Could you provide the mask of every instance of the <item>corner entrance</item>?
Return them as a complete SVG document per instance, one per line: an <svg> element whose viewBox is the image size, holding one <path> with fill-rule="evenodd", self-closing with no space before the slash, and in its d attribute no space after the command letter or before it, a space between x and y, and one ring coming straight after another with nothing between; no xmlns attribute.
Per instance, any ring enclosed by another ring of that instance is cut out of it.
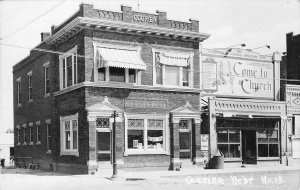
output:
<svg viewBox="0 0 300 190"><path fill-rule="evenodd" d="M257 162L257 154L256 149L257 151L256 144L256 130L242 130L242 156L243 164L256 164Z"/></svg>

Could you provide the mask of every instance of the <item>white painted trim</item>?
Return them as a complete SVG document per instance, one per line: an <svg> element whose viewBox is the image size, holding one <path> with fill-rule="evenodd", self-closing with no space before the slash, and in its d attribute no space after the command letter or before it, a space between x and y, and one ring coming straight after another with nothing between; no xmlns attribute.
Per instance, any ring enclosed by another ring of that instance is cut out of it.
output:
<svg viewBox="0 0 300 190"><path fill-rule="evenodd" d="M66 116L60 116L60 148L60 156L67 155L79 156L79 145L78 136L79 128L78 117L78 113L75 113L77 114ZM65 139L64 126L64 122L66 121L70 121L70 150L66 150L65 147ZM73 135L72 124L73 120L76 120L77 122L77 149L73 149Z"/></svg>
<svg viewBox="0 0 300 190"><path fill-rule="evenodd" d="M136 114L126 113L128 114L124 114L125 122L125 147L124 156L132 155L145 154L164 154L169 155L169 133L168 116L167 114L161 115L163 114ZM143 129L144 145L143 143L144 148L139 150L137 149L129 149L128 146L128 119L143 119L144 123L144 131ZM158 119L163 120L163 148L161 149L148 149L147 138L147 120L149 120L150 119Z"/></svg>
<svg viewBox="0 0 300 190"><path fill-rule="evenodd" d="M32 71L29 71L27 74L27 76L31 76L32 75Z"/></svg>
<svg viewBox="0 0 300 190"><path fill-rule="evenodd" d="M15 80L18 82L21 81L21 77L19 77Z"/></svg>
<svg viewBox="0 0 300 190"><path fill-rule="evenodd" d="M48 61L44 63L43 66L44 67L48 67L50 64L50 62Z"/></svg>

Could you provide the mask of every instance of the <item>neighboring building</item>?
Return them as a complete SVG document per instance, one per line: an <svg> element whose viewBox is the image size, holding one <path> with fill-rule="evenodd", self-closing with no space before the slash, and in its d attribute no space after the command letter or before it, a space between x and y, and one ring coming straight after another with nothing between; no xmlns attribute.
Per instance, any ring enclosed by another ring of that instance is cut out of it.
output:
<svg viewBox="0 0 300 190"><path fill-rule="evenodd" d="M42 33L42 42L35 48L48 50L46 51L32 50L29 56L13 67L14 81L14 113L15 137L15 151L16 159L19 165L39 164L41 168L78 173L92 173L111 164L112 135L110 118L115 110L123 121L116 124L116 157L119 168L138 168L145 167L165 169L177 169L183 162L189 164L201 162L200 141L200 57L201 43L210 36L199 32L199 22L191 19L187 22L168 20L165 12L157 11L157 15L132 11L131 7L121 6L121 12L116 12L94 9L93 5L81 4L79 10L61 25L57 27L53 26L51 33Z"/></svg>
<svg viewBox="0 0 300 190"><path fill-rule="evenodd" d="M285 131L287 130L286 119L286 107L284 102L279 102L280 76L280 55L266 56L255 53L249 50L237 49L223 49L211 50L203 49L202 54L202 67L203 72L201 84L203 91L202 98L207 104L203 104L204 110L202 125L201 129L203 133L209 133L209 153L211 157L218 149L224 154L225 160L225 167L236 166L243 164L278 164L282 162L282 157L286 151L287 136Z"/></svg>
<svg viewBox="0 0 300 190"><path fill-rule="evenodd" d="M300 158L300 34L294 36L293 33L286 34L287 54L283 58L285 61L285 67L281 70L286 70L286 76L285 81L282 85L285 95L284 99L287 105L288 125L292 130L286 132L289 136L288 142L292 142L292 146L288 147L293 158Z"/></svg>
<svg viewBox="0 0 300 190"><path fill-rule="evenodd" d="M14 135L13 131L9 130L6 131L8 132L2 133L0 135L0 161L4 159L4 165L5 167L9 166L13 166L14 148Z"/></svg>

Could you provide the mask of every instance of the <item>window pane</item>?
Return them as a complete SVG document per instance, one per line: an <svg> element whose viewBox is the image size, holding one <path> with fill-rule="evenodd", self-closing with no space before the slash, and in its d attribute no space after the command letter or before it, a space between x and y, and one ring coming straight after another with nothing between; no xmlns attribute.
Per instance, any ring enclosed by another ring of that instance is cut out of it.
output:
<svg viewBox="0 0 300 190"><path fill-rule="evenodd" d="M228 135L227 130L219 130L217 135L218 139L217 138L218 142L219 143L228 143Z"/></svg>
<svg viewBox="0 0 300 190"><path fill-rule="evenodd" d="M136 70L132 69L129 69L129 82L131 83L135 83L136 81Z"/></svg>
<svg viewBox="0 0 300 190"><path fill-rule="evenodd" d="M189 129L189 121L187 120L180 120L179 123L179 129Z"/></svg>
<svg viewBox="0 0 300 190"><path fill-rule="evenodd" d="M162 84L162 66L159 62L159 53L155 53L156 56L155 57L156 60L155 61L156 77L156 84Z"/></svg>
<svg viewBox="0 0 300 190"><path fill-rule="evenodd" d="M168 85L177 85L178 87L179 83L179 67L171 66L167 66L166 64L165 69L165 84Z"/></svg>
<svg viewBox="0 0 300 190"><path fill-rule="evenodd" d="M257 139L258 137L258 143L268 143L267 135L267 131L265 130L260 130L259 132L258 130L257 136L258 134Z"/></svg>
<svg viewBox="0 0 300 190"><path fill-rule="evenodd" d="M239 149L240 145L238 144L230 144L229 150L230 149L229 157L232 158L240 157L240 150Z"/></svg>
<svg viewBox="0 0 300 190"><path fill-rule="evenodd" d="M258 144L258 156L261 157L268 157L268 144Z"/></svg>
<svg viewBox="0 0 300 190"><path fill-rule="evenodd" d="M179 135L179 141L180 149L190 149L190 132L180 132Z"/></svg>
<svg viewBox="0 0 300 190"><path fill-rule="evenodd" d="M272 157L278 157L279 155L279 153L278 144L270 144L269 147L269 156Z"/></svg>
<svg viewBox="0 0 300 190"><path fill-rule="evenodd" d="M46 95L48 93L50 93L50 81L48 79L46 82L46 93L45 91Z"/></svg>
<svg viewBox="0 0 300 190"><path fill-rule="evenodd" d="M72 56L68 56L70 57L67 57L67 87L72 85Z"/></svg>
<svg viewBox="0 0 300 190"><path fill-rule="evenodd" d="M128 119L128 129L142 129L143 131L144 127L144 120L142 119Z"/></svg>
<svg viewBox="0 0 300 190"><path fill-rule="evenodd" d="M110 81L119 82L125 82L125 69L123 68L109 67L109 69Z"/></svg>
<svg viewBox="0 0 300 190"><path fill-rule="evenodd" d="M78 83L77 82L77 61L76 63L77 59L77 55L75 52L73 55L73 62L74 76L74 84Z"/></svg>
<svg viewBox="0 0 300 190"><path fill-rule="evenodd" d="M64 58L63 61L63 74L62 72L63 78L63 82L62 80L63 88L67 87L65 86L66 84L66 62L65 64L66 60Z"/></svg>
<svg viewBox="0 0 300 190"><path fill-rule="evenodd" d="M143 130L128 130L128 148L131 149L131 148L136 149L142 149L144 148L143 137L144 139Z"/></svg>
<svg viewBox="0 0 300 190"><path fill-rule="evenodd" d="M269 143L278 143L278 131L276 130L268 130Z"/></svg>
<svg viewBox="0 0 300 190"><path fill-rule="evenodd" d="M65 124L65 147L66 149L70 149L70 144L71 140L70 133L70 121L66 121Z"/></svg>
<svg viewBox="0 0 300 190"><path fill-rule="evenodd" d="M77 149L77 134L78 136L77 131L78 130L74 131L73 132L73 149Z"/></svg>
<svg viewBox="0 0 300 190"><path fill-rule="evenodd" d="M221 151L224 155L224 158L229 158L228 145L229 144L218 144L218 148L220 152Z"/></svg>
<svg viewBox="0 0 300 190"><path fill-rule="evenodd" d="M98 80L101 81L105 81L106 80L105 77L105 72L106 68L104 67L100 68L98 68Z"/></svg>
<svg viewBox="0 0 300 190"><path fill-rule="evenodd" d="M229 142L236 143L240 143L240 131L238 130L229 130Z"/></svg>
<svg viewBox="0 0 300 190"><path fill-rule="evenodd" d="M148 130L147 132L147 136L148 148L153 149L162 149L163 147L163 131L161 130Z"/></svg>
<svg viewBox="0 0 300 190"><path fill-rule="evenodd" d="M189 86L189 68L188 67L184 67L183 70L183 74L182 75L183 78L182 81L183 79L182 83L183 81L182 86Z"/></svg>
<svg viewBox="0 0 300 190"><path fill-rule="evenodd" d="M109 128L109 118L97 118L96 121L96 128Z"/></svg>

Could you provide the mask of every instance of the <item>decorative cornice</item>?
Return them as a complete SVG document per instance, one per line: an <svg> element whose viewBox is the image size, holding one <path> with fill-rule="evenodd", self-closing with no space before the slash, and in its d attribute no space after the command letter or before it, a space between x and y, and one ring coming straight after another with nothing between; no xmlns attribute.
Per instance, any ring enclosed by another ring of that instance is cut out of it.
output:
<svg viewBox="0 0 300 190"><path fill-rule="evenodd" d="M213 113L230 113L238 115L241 114L252 115L273 116L279 116L286 115L286 109L285 102L271 101L248 100L246 100L224 99L210 99L209 103L210 107L210 112Z"/></svg>
<svg viewBox="0 0 300 190"><path fill-rule="evenodd" d="M72 21L57 32L44 41L48 44L52 44L58 42L59 40L67 37L67 35L73 35L83 29L88 29L101 30L117 32L126 33L130 33L154 36L178 38L184 40L202 41L207 39L210 35L206 33L193 32L193 31L175 29L159 27L155 26L143 25L111 20L105 20L93 18L81 17L77 17Z"/></svg>

